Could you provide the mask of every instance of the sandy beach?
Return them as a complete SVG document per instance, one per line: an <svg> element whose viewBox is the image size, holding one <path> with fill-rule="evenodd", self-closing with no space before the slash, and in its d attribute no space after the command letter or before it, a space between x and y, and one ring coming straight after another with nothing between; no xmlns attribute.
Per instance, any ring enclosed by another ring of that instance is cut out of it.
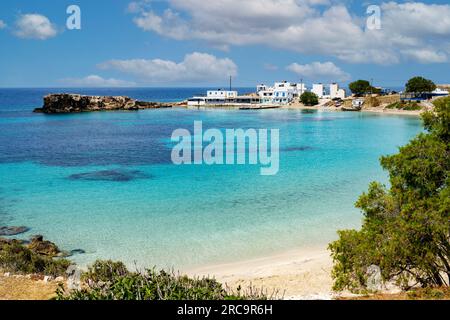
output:
<svg viewBox="0 0 450 320"><path fill-rule="evenodd" d="M205 267L187 271L187 274L193 276L213 276L219 281L233 288L240 285L244 288L250 285L257 288L263 287L270 293L276 291L286 299L304 300L313 299L331 299L335 296L332 291L332 280L331 276L332 262L329 251L324 248L314 248L291 251L276 255L250 260L226 264Z"/></svg>
<svg viewBox="0 0 450 320"><path fill-rule="evenodd" d="M404 110L390 109L379 107L373 108L364 108L359 112L378 113L378 114L395 115L419 116L426 111L422 110L416 111ZM282 107L279 109L304 110L331 111L338 112L344 112L340 108L332 107L325 106L324 104L317 106L309 107L299 103L295 103Z"/></svg>

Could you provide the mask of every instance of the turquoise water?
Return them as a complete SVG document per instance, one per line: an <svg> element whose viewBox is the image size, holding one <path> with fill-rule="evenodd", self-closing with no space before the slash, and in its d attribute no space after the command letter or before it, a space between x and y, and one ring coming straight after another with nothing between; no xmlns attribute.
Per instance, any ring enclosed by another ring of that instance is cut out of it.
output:
<svg viewBox="0 0 450 320"><path fill-rule="evenodd" d="M353 205L372 180L387 182L386 173L381 170L378 160L381 155L393 153L423 129L419 118L357 113L311 112L288 110L242 111L218 110L151 110L136 112L95 113L59 116L31 115L29 107L0 110L0 225L25 225L32 229L22 238L41 233L65 250L82 249L87 253L72 257L77 263L86 264L98 258L123 260L130 265L188 268L253 258L305 247L324 246L335 238L337 229L359 227L362 215ZM192 130L194 121L202 120L205 128L280 128L280 172L275 176L260 176L259 166L174 166L170 161L172 129L181 128Z"/></svg>

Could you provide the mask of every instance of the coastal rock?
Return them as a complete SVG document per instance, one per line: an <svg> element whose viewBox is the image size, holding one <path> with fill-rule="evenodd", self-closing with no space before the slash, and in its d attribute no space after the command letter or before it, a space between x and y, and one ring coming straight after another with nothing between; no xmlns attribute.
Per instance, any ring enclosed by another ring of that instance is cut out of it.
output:
<svg viewBox="0 0 450 320"><path fill-rule="evenodd" d="M2 226L4 227L0 227L0 236L13 236L21 234L29 231L29 228L22 226L16 227L18 226L13 226L7 227L9 226Z"/></svg>
<svg viewBox="0 0 450 320"><path fill-rule="evenodd" d="M43 236L39 235L32 237L30 244L28 246L29 249L34 252L38 254L53 257L58 256L61 252L57 246L53 243L49 241L44 240Z"/></svg>
<svg viewBox="0 0 450 320"><path fill-rule="evenodd" d="M24 242L23 240L11 239L1 238L0 236L0 251L2 247L2 246L6 245L19 244L23 244Z"/></svg>
<svg viewBox="0 0 450 320"><path fill-rule="evenodd" d="M125 96L87 96L76 94L52 94L44 97L44 104L42 108L35 109L34 111L49 114L74 113L100 111L112 111L117 110L134 111L142 109L172 107L168 104L153 102L144 102L135 100Z"/></svg>

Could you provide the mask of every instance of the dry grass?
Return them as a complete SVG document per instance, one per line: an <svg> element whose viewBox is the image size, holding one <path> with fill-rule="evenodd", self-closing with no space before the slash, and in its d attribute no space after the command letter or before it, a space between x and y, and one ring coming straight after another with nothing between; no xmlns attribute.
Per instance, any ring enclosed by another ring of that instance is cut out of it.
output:
<svg viewBox="0 0 450 320"><path fill-rule="evenodd" d="M420 289L414 290L407 292L403 292L396 294L378 294L349 298L342 298L338 300L403 300L401 301L408 300L450 300L450 288L446 287L441 288L434 288Z"/></svg>
<svg viewBox="0 0 450 320"><path fill-rule="evenodd" d="M7 277L0 275L0 300L47 300L51 299L55 297L55 292L59 284L54 281L46 283L41 280L33 280L26 277L17 277L13 276Z"/></svg>
<svg viewBox="0 0 450 320"><path fill-rule="evenodd" d="M367 97L365 101L364 109L365 108L383 108L388 105L395 103L400 102L400 95L389 95L385 96Z"/></svg>

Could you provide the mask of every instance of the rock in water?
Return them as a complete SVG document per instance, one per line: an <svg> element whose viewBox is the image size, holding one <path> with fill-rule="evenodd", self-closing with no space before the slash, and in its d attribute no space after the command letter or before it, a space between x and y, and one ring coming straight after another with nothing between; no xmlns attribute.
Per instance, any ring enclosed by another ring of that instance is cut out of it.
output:
<svg viewBox="0 0 450 320"><path fill-rule="evenodd" d="M2 226L4 227L0 227L0 236L13 236L24 233L30 230L29 229L29 228L22 226L19 227L15 226L10 227Z"/></svg>
<svg viewBox="0 0 450 320"><path fill-rule="evenodd" d="M75 249L70 251L70 256L77 255L85 254L86 253L85 250L81 249Z"/></svg>
<svg viewBox="0 0 450 320"><path fill-rule="evenodd" d="M124 182L127 182L140 179L148 179L152 177L138 170L100 170L102 171L89 172L77 174L74 174L68 177L71 180L98 181Z"/></svg>
<svg viewBox="0 0 450 320"><path fill-rule="evenodd" d="M52 94L44 97L44 104L42 108L38 108L33 111L50 114L67 113L74 113L98 111L108 111L119 110L132 111L142 109L170 107L170 105L156 102L144 102L135 100L125 96L85 96L77 94Z"/></svg>

